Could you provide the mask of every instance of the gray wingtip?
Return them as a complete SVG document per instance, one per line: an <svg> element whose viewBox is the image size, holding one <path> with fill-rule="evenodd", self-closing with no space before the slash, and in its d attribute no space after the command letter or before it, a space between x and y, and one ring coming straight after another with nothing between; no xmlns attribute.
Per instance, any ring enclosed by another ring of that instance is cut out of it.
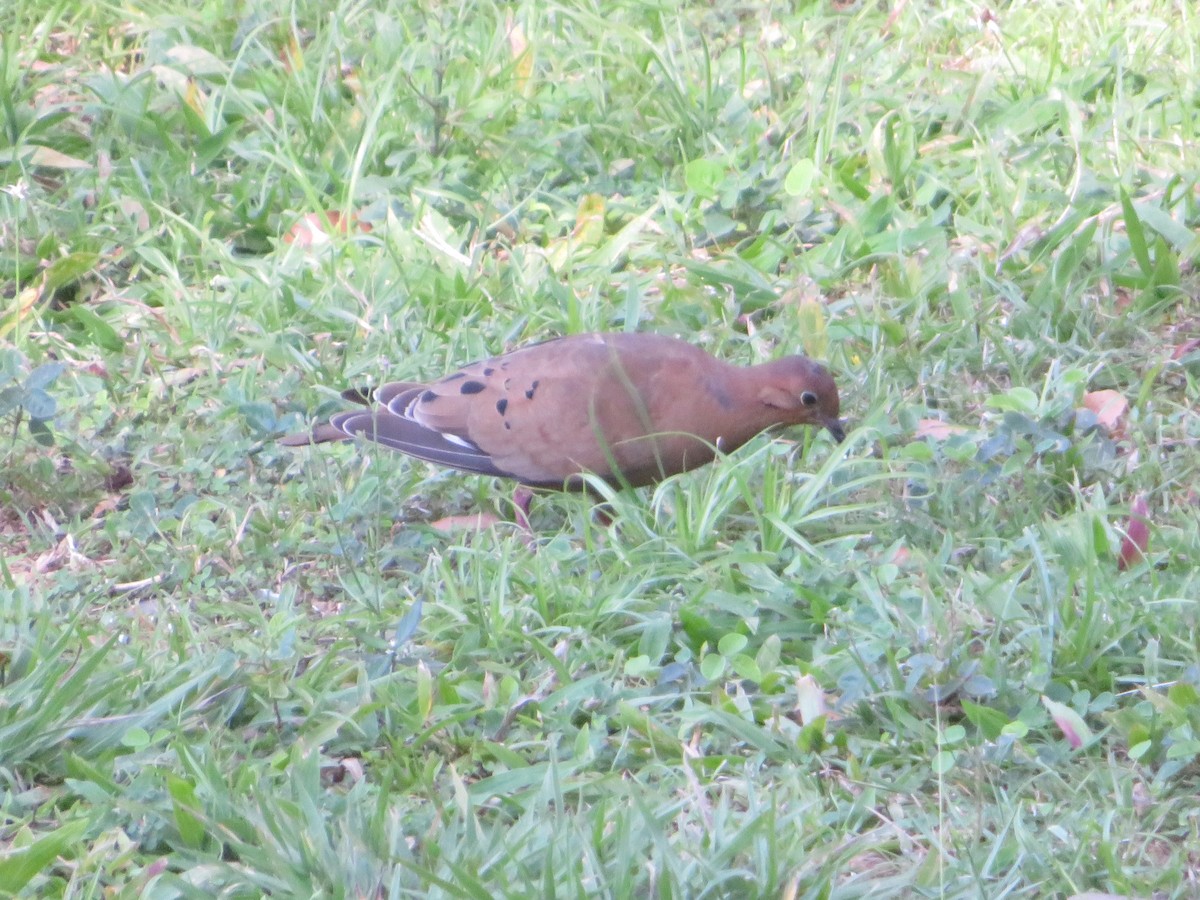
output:
<svg viewBox="0 0 1200 900"><path fill-rule="evenodd" d="M347 436L360 436L369 441L426 461L479 474L514 477L511 473L500 470L483 450L463 438L453 440L410 419L396 415L384 409L378 408L370 412L348 412L335 415L329 424Z"/></svg>

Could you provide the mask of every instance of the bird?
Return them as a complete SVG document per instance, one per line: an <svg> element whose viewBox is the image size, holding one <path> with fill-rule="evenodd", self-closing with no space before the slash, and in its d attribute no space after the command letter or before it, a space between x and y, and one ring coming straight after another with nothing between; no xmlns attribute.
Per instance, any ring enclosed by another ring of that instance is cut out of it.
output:
<svg viewBox="0 0 1200 900"><path fill-rule="evenodd" d="M616 488L646 486L711 462L718 452L729 453L772 426L805 425L823 427L840 443L845 436L836 384L826 369L806 356L794 355L747 367L727 363L686 341L663 334L632 333L586 333L554 338L473 363L432 382L389 382L372 390L348 389L341 396L367 408L339 413L308 432L282 437L281 444L294 446L362 438L419 459L472 473L510 478L532 489L586 489L589 474Z"/></svg>

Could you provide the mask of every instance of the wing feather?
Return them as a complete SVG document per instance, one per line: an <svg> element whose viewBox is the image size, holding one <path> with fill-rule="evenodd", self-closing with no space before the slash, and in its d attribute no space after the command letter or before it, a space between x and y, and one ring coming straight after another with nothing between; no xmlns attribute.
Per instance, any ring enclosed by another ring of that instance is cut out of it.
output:
<svg viewBox="0 0 1200 900"><path fill-rule="evenodd" d="M489 456L468 441L461 439L453 440L412 420L393 414L382 408L371 412L348 412L335 415L330 421L331 426L352 437L360 437L426 461L480 474L514 477L495 465Z"/></svg>

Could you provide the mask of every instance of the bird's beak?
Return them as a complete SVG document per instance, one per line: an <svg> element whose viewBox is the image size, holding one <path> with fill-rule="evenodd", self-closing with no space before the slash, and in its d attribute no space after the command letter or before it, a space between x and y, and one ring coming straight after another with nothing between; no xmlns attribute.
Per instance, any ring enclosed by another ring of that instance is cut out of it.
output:
<svg viewBox="0 0 1200 900"><path fill-rule="evenodd" d="M833 419L828 419L823 422L824 427L830 432L836 442L840 443L844 441L845 437L845 432L843 424L841 420L835 418Z"/></svg>

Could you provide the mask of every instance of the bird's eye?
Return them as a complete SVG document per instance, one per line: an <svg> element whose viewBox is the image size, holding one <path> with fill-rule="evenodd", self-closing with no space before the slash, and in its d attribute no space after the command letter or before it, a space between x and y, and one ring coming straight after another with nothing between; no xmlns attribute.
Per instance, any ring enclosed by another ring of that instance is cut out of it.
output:
<svg viewBox="0 0 1200 900"><path fill-rule="evenodd" d="M815 406L818 402L818 398L816 394L810 391L803 391L800 398L803 405L809 407Z"/></svg>

